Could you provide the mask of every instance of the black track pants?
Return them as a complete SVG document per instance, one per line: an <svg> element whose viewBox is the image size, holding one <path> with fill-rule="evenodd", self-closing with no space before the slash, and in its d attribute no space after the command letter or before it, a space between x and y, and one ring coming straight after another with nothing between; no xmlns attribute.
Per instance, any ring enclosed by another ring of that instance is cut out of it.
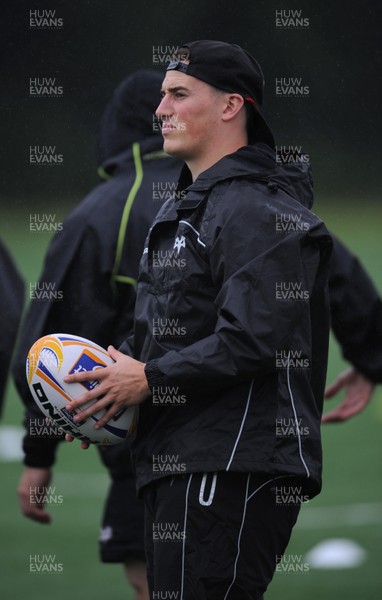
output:
<svg viewBox="0 0 382 600"><path fill-rule="evenodd" d="M299 502L280 503L276 499L275 490L282 489L286 498L285 490L295 482L292 478L260 478L252 474L221 472L204 474L196 473L165 478L144 488L145 516L145 544L151 600L260 600L271 580L277 564L285 550L300 509Z"/></svg>

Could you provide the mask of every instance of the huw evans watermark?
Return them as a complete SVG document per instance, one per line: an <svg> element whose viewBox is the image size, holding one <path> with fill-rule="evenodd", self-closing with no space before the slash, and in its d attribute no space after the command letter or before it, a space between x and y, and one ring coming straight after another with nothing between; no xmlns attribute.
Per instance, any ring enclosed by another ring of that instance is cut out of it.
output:
<svg viewBox="0 0 382 600"><path fill-rule="evenodd" d="M63 86L59 84L57 78L49 78L29 77L29 93L31 97L36 98L43 98L47 97L50 98L63 97Z"/></svg>
<svg viewBox="0 0 382 600"><path fill-rule="evenodd" d="M29 572L36 574L55 574L63 572L63 563L59 563L56 559L56 555L46 554L29 554Z"/></svg>
<svg viewBox="0 0 382 600"><path fill-rule="evenodd" d="M303 288L302 282L290 281L280 281L275 283L275 294L276 300L283 301L308 301L310 297L309 291Z"/></svg>
<svg viewBox="0 0 382 600"><path fill-rule="evenodd" d="M56 282L44 282L38 281L36 282L30 282L30 299L36 301L63 301L63 291L56 288Z"/></svg>
<svg viewBox="0 0 382 600"><path fill-rule="evenodd" d="M302 9L275 9L275 25L277 29L308 29L310 25L309 17L304 16Z"/></svg>
<svg viewBox="0 0 382 600"><path fill-rule="evenodd" d="M157 454L159 455L153 455L153 473L164 473L169 474L186 473L186 464L180 461L179 455Z"/></svg>
<svg viewBox="0 0 382 600"><path fill-rule="evenodd" d="M301 214L289 213L280 213L275 215L275 227L276 231L281 233L288 232L308 231L310 227L309 223L305 222L303 217Z"/></svg>
<svg viewBox="0 0 382 600"><path fill-rule="evenodd" d="M174 542L183 541L186 536L185 531L180 527L179 523L161 522L153 523L152 528L153 541L155 542L159 541L164 542Z"/></svg>
<svg viewBox="0 0 382 600"><path fill-rule="evenodd" d="M29 496L31 505L39 505L43 504L52 505L59 505L63 504L63 494L56 494L56 487L50 486L30 486Z"/></svg>
<svg viewBox="0 0 382 600"><path fill-rule="evenodd" d="M276 146L276 162L282 164L309 164L310 160L309 155L303 152L302 146L292 145L283 145L279 146Z"/></svg>
<svg viewBox="0 0 382 600"><path fill-rule="evenodd" d="M63 223L56 219L56 214L42 213L31 213L29 216L29 228L30 232L37 233L55 233L63 231Z"/></svg>
<svg viewBox="0 0 382 600"><path fill-rule="evenodd" d="M154 386L152 389L152 402L154 406L184 406L187 401L186 395L180 392L179 387L175 386Z"/></svg>
<svg viewBox="0 0 382 600"><path fill-rule="evenodd" d="M163 119L154 115L153 118L153 133L162 133L163 128L170 128L177 131L186 131L186 124L184 121L180 121L178 115L172 115L168 117L163 118Z"/></svg>
<svg viewBox="0 0 382 600"><path fill-rule="evenodd" d="M301 555L283 554L285 555L276 555L276 572L283 573L307 573L310 569L309 563L304 562L303 556Z"/></svg>
<svg viewBox="0 0 382 600"><path fill-rule="evenodd" d="M29 12L29 29L62 29L64 24L63 17L57 15L57 11L52 9L30 9Z"/></svg>
<svg viewBox="0 0 382 600"><path fill-rule="evenodd" d="M187 265L187 261L186 258L179 257L179 253L175 250L161 250L157 251L153 251L152 256L152 268L172 268L185 269ZM164 326L163 324L158 326Z"/></svg>
<svg viewBox="0 0 382 600"><path fill-rule="evenodd" d="M29 418L28 431L28 436L36 438L62 438L65 433L63 429L56 424L53 420L46 417L41 417L39 418ZM57 363L52 361L52 367L57 369ZM46 360L44 360L44 364L46 364Z"/></svg>
<svg viewBox="0 0 382 600"><path fill-rule="evenodd" d="M37 145L33 146L31 145L29 148L29 164L36 166L62 166L64 162L64 158L62 153L57 152L56 146L47 146L45 145L41 146Z"/></svg>
<svg viewBox="0 0 382 600"><path fill-rule="evenodd" d="M57 11L52 9L45 9L41 10L35 9L31 9L29 12L29 29L62 29L64 26L64 19L57 15Z"/></svg>
<svg viewBox="0 0 382 600"><path fill-rule="evenodd" d="M158 181L152 183L152 196L153 200L163 202L173 198L178 200L183 199L187 196L185 190L177 190L177 183L172 181Z"/></svg>
<svg viewBox="0 0 382 600"><path fill-rule="evenodd" d="M299 98L308 98L310 94L310 89L308 85L304 84L302 77L282 77L280 78L275 78L275 91L276 97Z"/></svg>
<svg viewBox="0 0 382 600"><path fill-rule="evenodd" d="M304 369L310 367L310 363L309 358L303 355L302 350L280 350L275 352L275 365L277 369L286 369L290 368L297 369Z"/></svg>
<svg viewBox="0 0 382 600"><path fill-rule="evenodd" d="M163 66L175 60L180 61L188 61L189 53L187 49L181 52L178 52L178 46L174 45L152 45L152 60L154 65L159 65Z"/></svg>
<svg viewBox="0 0 382 600"><path fill-rule="evenodd" d="M275 492L275 501L276 505L281 506L287 506L294 505L298 506L304 503L309 503L309 496L303 493L302 486L276 486L274 490Z"/></svg>
<svg viewBox="0 0 382 600"><path fill-rule="evenodd" d="M286 438L291 437L306 437L310 435L310 431L308 426L303 426L301 418L276 418L275 429L276 437L282 437Z"/></svg>
<svg viewBox="0 0 382 600"><path fill-rule="evenodd" d="M178 318L154 318L152 321L152 331L153 337L157 339L168 338L185 338L187 335L187 329L185 326L181 326Z"/></svg>

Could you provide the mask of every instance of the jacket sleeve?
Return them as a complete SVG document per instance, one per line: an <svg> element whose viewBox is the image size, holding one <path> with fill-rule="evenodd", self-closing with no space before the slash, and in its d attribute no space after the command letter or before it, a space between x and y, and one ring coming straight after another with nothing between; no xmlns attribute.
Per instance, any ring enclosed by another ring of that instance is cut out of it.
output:
<svg viewBox="0 0 382 600"><path fill-rule="evenodd" d="M76 250L66 268L64 276L59 276L56 261L58 256L65 256L67 249L66 245L71 239L70 230L60 239L58 234L54 240L54 246L48 254L40 281L55 281L59 299L42 301L32 300L24 325L13 372L17 388L26 408L25 424L26 432L23 444L25 455L25 464L37 467L50 467L54 462L57 445L64 436L51 438L31 435L37 429L30 426L38 417L40 426L43 418L29 391L25 375L25 360L29 349L35 340L49 333L65 332L88 338L103 346L111 344L118 345L131 328L136 289L126 284L120 284L114 291L110 284L111 264L111 257L106 261L102 243L95 231L88 227L83 233Z"/></svg>
<svg viewBox="0 0 382 600"><path fill-rule="evenodd" d="M209 260L212 278L215 282L219 291L216 297L217 321L212 334L179 351L169 351L163 357L154 359L146 364L146 375L150 387L165 385L167 380L178 384L187 392L201 387L214 391L251 379L258 372L276 371L277 352L294 350L303 352L309 359L312 345L311 301L281 301L276 294L277 284L284 282L293 282L313 300L318 292L315 288L319 272L324 274L321 280L327 283L327 275L331 250L331 239L324 225L318 220L304 233L299 232L275 233L274 215L263 215L261 224L254 215L253 208L239 218L231 217L223 226L210 252Z"/></svg>
<svg viewBox="0 0 382 600"><path fill-rule="evenodd" d="M0 414L10 365L14 347L13 345L17 335L22 312L24 297L24 283L13 262L6 248L0 242L0 309L1 329L0 352L1 367L0 378Z"/></svg>
<svg viewBox="0 0 382 600"><path fill-rule="evenodd" d="M382 302L378 291L358 260L339 240L334 238L334 244L329 281L329 287L331 314L331 325L334 333L340 345L344 357L363 374L374 382L382 383Z"/></svg>

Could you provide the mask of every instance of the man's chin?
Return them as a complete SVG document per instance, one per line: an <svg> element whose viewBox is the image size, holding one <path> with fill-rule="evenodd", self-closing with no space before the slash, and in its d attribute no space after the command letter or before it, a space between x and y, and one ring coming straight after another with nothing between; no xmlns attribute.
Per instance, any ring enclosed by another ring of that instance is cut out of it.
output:
<svg viewBox="0 0 382 600"><path fill-rule="evenodd" d="M165 152L170 155L175 157L182 158L183 156L182 149L178 143L176 141L169 139L164 138L163 148L164 152Z"/></svg>

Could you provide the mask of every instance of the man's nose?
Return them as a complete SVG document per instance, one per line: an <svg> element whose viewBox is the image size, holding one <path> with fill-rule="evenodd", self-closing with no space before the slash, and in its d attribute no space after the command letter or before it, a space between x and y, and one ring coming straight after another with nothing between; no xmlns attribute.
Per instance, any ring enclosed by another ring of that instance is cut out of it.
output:
<svg viewBox="0 0 382 600"><path fill-rule="evenodd" d="M163 118L163 117L171 115L172 111L168 98L166 95L162 97L162 99L155 112L155 115L159 118Z"/></svg>

